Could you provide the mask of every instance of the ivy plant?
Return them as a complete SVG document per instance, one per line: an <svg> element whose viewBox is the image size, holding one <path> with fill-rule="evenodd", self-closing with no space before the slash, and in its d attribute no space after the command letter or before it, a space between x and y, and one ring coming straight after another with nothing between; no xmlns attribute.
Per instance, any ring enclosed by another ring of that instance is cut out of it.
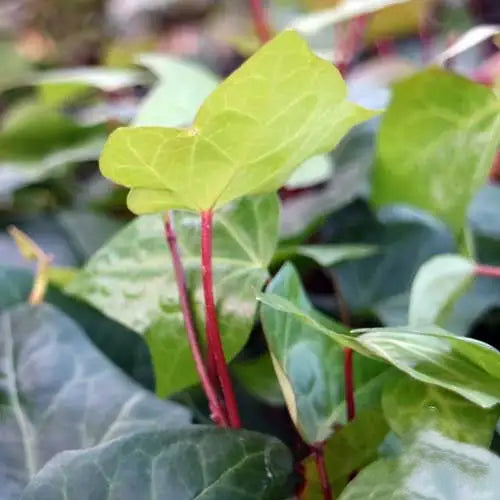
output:
<svg viewBox="0 0 500 500"><path fill-rule="evenodd" d="M484 186L500 141L500 99L494 91L443 69L424 69L396 84L387 110L369 110L349 100L346 63L336 67L316 54L295 30L285 30L272 38L259 2L250 3L263 46L224 80L193 62L150 54L138 59L158 80L127 127L123 123L107 135L102 124L88 127L60 115L59 106L83 89L64 86L74 77L54 74L41 77L43 106L23 103L10 117L0 139L0 155L44 163L60 146L71 150L89 139L106 140L99 159L100 174L124 191L131 221L97 221L77 212L56 219L76 254L69 267L61 267L47 243L24 233L23 227L8 229L23 255L36 263L33 274L0 266L0 496L6 500L148 500L158 498L181 500L389 499L496 500L499 496L500 353L489 338L476 338L469 327L482 310L497 304L500 227L494 209L500 202L497 186ZM299 20L298 27L310 32L356 14L358 10L344 2L335 9ZM306 190L311 206L301 214L296 191L331 177L330 186ZM47 110L45 135L36 133L31 151L22 146L39 126L40 110ZM405 1L380 1L357 8L362 14ZM86 77L98 87L107 73L97 69ZM124 73L128 81L149 81L145 73ZM353 169L355 159L374 163ZM360 189L360 176L371 189Z"/></svg>

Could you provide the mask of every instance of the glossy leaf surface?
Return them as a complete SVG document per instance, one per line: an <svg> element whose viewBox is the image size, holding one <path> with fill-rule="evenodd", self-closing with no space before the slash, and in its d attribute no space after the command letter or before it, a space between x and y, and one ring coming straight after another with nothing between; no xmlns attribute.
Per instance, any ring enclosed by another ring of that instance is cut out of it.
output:
<svg viewBox="0 0 500 500"><path fill-rule="evenodd" d="M395 87L392 103L383 117L377 145L377 158L374 172L372 200L378 205L393 203L407 203L427 210L443 220L458 234L463 230L467 206L476 192L485 181L500 139L500 101L491 90L459 76L437 69L429 69L399 83Z"/></svg>
<svg viewBox="0 0 500 500"><path fill-rule="evenodd" d="M186 337L170 255L165 239L161 216L151 215L138 218L121 231L92 257L82 272L69 287L70 292L82 298L115 320L145 336L152 354L157 382L157 392L162 396L171 394L196 383L198 379ZM256 296L267 277L267 267L273 255L277 241L279 208L277 197L273 194L252 198L245 198L219 212L214 219L213 252L213 264L215 291L221 331L226 357L230 360L239 352L245 343L252 327L256 308ZM200 272L200 222L198 216L188 213L176 213L173 220L177 235L179 248L186 274L190 297L193 303L197 330L201 335L204 331L204 311Z"/></svg>
<svg viewBox="0 0 500 500"><path fill-rule="evenodd" d="M452 306L454 300L470 286L474 277L475 263L464 257L457 255L439 255L431 259L422 265L413 281L410 298L409 313L409 324L414 326L434 324L442 324L442 317Z"/></svg>
<svg viewBox="0 0 500 500"><path fill-rule="evenodd" d="M481 408L460 396L438 386L422 383L402 374L388 382L383 390L382 402L384 413L392 429L401 437L432 429L438 431L444 435L458 441L489 447L496 424L500 415L500 408L485 409Z"/></svg>
<svg viewBox="0 0 500 500"><path fill-rule="evenodd" d="M280 187L303 161L312 156L330 151L353 126L371 117L375 114L346 101L346 87L338 72L331 64L316 57L296 32L286 31L264 46L215 90L202 105L192 126L186 129L152 127L120 128L111 135L101 157L100 167L103 175L120 184L132 189L128 198L128 207L136 213L156 212L173 208L200 211L214 209L242 196L270 192Z"/></svg>
<svg viewBox="0 0 500 500"><path fill-rule="evenodd" d="M279 500L287 497L284 484L291 471L291 457L287 448L276 439L251 432L199 426L175 431L145 432L118 439L112 442L80 452L66 452L53 459L32 481L22 496L22 500L61 500L68 498L75 500L90 500L96 498L104 500L151 500L158 498L181 500L212 500L230 498L234 500Z"/></svg>
<svg viewBox="0 0 500 500"><path fill-rule="evenodd" d="M500 490L500 458L485 449L451 440L433 431L423 432L397 459L382 459L372 464L361 472L340 496L340 500L365 500L369 498L379 500L392 498L400 500L413 500L417 498L424 500L495 500Z"/></svg>
<svg viewBox="0 0 500 500"><path fill-rule="evenodd" d="M386 361L415 379L442 387L461 395L470 401L484 408L491 408L500 402L500 353L488 344L472 339L457 337L443 330L436 329L384 328L355 331L356 337L344 334L317 320L315 313L306 308L278 295L268 292L260 295L260 300L268 306L282 313L280 322L296 321L328 336L344 347L349 347L366 356L373 357Z"/></svg>
<svg viewBox="0 0 500 500"><path fill-rule="evenodd" d="M97 445L140 430L178 427L189 423L189 415L186 410L175 404L159 400L130 380L92 345L75 323L56 309L48 305L34 307L22 305L3 313L0 317L0 369L2 376L0 385L2 418L0 422L0 497L6 500L18 500L25 485L38 470L57 453L70 449L74 450Z"/></svg>

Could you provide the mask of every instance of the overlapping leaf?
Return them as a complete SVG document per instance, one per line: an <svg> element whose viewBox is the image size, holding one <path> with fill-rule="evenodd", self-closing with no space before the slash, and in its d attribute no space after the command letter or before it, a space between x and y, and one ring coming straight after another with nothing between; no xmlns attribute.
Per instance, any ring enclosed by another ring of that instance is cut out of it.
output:
<svg viewBox="0 0 500 500"><path fill-rule="evenodd" d="M200 109L192 126L186 129L152 127L120 128L111 135L103 152L100 165L103 175L122 185L132 188L128 198L129 209L137 213L154 212L174 208L201 211L217 208L241 196L275 191L286 181L294 169L309 157L331 150L354 125L371 117L375 114L346 101L346 87L338 72L331 64L316 57L298 35L291 31L286 31L267 44L226 80L209 96Z"/></svg>
<svg viewBox="0 0 500 500"><path fill-rule="evenodd" d="M275 310L267 300L268 294L281 299L295 307L316 315L329 326L330 321L314 311L301 285L299 277L291 264L285 264L266 289L261 310L261 319L275 368L291 417L305 441L311 444L324 441L333 431L333 425L344 421L343 351L335 340L322 334L318 329L296 316L283 314ZM357 359L355 363L355 381L360 390L371 382L369 394L359 392L359 409L370 406L373 398L381 393L376 389L381 388L382 374L385 367L374 361ZM336 331L346 331L341 325L333 324ZM376 380L381 383L377 388Z"/></svg>
<svg viewBox="0 0 500 500"><path fill-rule="evenodd" d="M189 423L189 413L178 405L161 401L135 384L93 347L75 323L50 305L34 307L21 305L0 315L0 393L1 397L0 444L0 495L3 500L18 500L25 485L38 470L57 453L70 449L74 450L97 445L140 430L176 427Z"/></svg>
<svg viewBox="0 0 500 500"><path fill-rule="evenodd" d="M187 340L169 251L165 241L161 216L151 215L137 218L94 255L82 272L69 286L69 291L90 303L108 316L145 336L152 354L157 382L157 392L164 397L196 383L198 379ZM278 199L274 194L251 198L244 198L220 211L215 218L213 232L213 264L215 292L222 338L227 359L232 359L243 347L252 328L256 306L256 296L268 275L267 268L277 244L279 210ZM184 265L198 333L202 335L204 331L204 312L200 273L200 222L198 216L188 213L176 213L174 219L180 252Z"/></svg>
<svg viewBox="0 0 500 500"><path fill-rule="evenodd" d="M216 500L220 499L243 500L283 500L288 497L288 489L285 485L292 468L291 456L287 448L276 439L247 431L240 431L199 426L179 431L145 432L125 437L84 451L63 453L54 458L34 479L23 493L22 500L61 500L69 498L73 500L152 500L162 498L176 500Z"/></svg>
<svg viewBox="0 0 500 500"><path fill-rule="evenodd" d="M458 234L463 230L467 206L475 193L485 181L500 139L500 99L489 89L456 75L437 69L429 69L395 85L393 100L383 118L377 144L377 159L374 172L372 198L375 204L406 203L425 209L442 219Z"/></svg>
<svg viewBox="0 0 500 500"><path fill-rule="evenodd" d="M424 500L438 499L443 500L495 500L500 490L500 458L485 449L451 440L434 431L427 431L420 434L405 450L398 458L379 460L362 471L340 496L340 500L349 500L384 499L413 500L417 498Z"/></svg>
<svg viewBox="0 0 500 500"><path fill-rule="evenodd" d="M382 402L385 416L392 429L401 437L432 429L440 432L444 435L458 441L489 447L496 424L500 415L500 407L489 409L480 408L464 398L445 389L432 385L422 383L402 374L388 381L383 391Z"/></svg>
<svg viewBox="0 0 500 500"><path fill-rule="evenodd" d="M302 329L309 328L325 334L342 346L351 348L363 355L383 360L418 380L448 389L464 397L470 401L484 408L491 408L500 402L500 353L490 345L471 339L458 337L439 329L382 328L356 331L357 337L347 335L317 320L315 312L301 304L273 293L268 292L259 297L262 302L277 312L274 323L279 326L291 321L298 322Z"/></svg>
<svg viewBox="0 0 500 500"><path fill-rule="evenodd" d="M415 326L434 324L442 324L443 316L453 306L453 301L471 285L474 276L475 264L470 259L457 255L439 255L426 262L419 270L412 285L409 309L409 324Z"/></svg>

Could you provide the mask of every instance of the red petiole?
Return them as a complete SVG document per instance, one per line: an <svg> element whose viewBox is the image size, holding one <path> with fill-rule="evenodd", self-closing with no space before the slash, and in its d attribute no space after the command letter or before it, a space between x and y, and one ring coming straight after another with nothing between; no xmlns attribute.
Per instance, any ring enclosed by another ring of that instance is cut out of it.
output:
<svg viewBox="0 0 500 500"><path fill-rule="evenodd" d="M241 427L241 423L236 401L226 361L224 356L217 317L213 288L212 261L212 229L213 211L206 211L201 213L201 261L202 281L205 305L205 314L207 343L209 347L209 356L211 356L214 362L217 375L225 402L230 427L237 428Z"/></svg>

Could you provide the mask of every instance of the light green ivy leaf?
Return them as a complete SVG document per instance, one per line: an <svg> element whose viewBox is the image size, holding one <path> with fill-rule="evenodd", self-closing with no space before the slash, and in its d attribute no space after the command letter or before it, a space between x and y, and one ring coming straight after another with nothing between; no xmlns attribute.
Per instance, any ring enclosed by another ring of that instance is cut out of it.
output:
<svg viewBox="0 0 500 500"><path fill-rule="evenodd" d="M487 447L490 445L496 423L500 415L500 407L489 409L483 409L460 396L452 392L435 385L425 384L400 373L385 384L382 396L382 404L385 416L393 431L402 437L409 434L415 434L423 430L433 429L455 440Z"/></svg>
<svg viewBox="0 0 500 500"><path fill-rule="evenodd" d="M396 84L393 99L383 118L377 141L377 157L374 171L372 199L375 204L405 203L425 209L445 221L457 235L463 231L467 207L475 193L485 182L500 140L500 99L487 87L474 83L463 77L433 67Z"/></svg>
<svg viewBox="0 0 500 500"><path fill-rule="evenodd" d="M211 93L201 107L192 126L187 129L152 127L118 128L110 137L101 156L100 168L104 176L131 189L128 198L128 206L135 213L159 212L169 209L185 209L197 212L215 209L241 196L265 193L277 190L301 163L312 156L330 151L353 126L377 114L358 106L346 100L346 86L337 70L328 62L320 59L311 52L305 41L293 31L285 31L264 46Z"/></svg>

